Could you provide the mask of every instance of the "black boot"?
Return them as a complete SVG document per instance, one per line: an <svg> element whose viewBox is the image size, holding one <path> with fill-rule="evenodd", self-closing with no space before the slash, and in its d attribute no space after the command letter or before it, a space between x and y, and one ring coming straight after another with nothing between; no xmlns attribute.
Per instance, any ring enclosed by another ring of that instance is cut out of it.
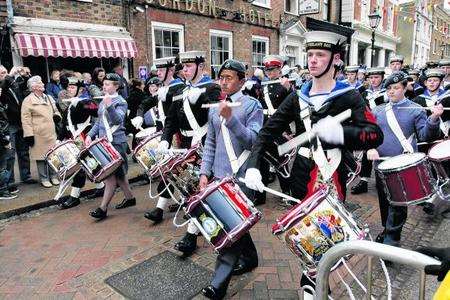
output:
<svg viewBox="0 0 450 300"><path fill-rule="evenodd" d="M174 249L184 253L185 255L189 255L193 253L196 250L197 246L197 235L193 234L187 232L183 239L178 242L174 245Z"/></svg>
<svg viewBox="0 0 450 300"><path fill-rule="evenodd" d="M364 180L360 180L358 184L357 184L351 188L351 193L356 195L359 194L367 193L368 191L368 182Z"/></svg>
<svg viewBox="0 0 450 300"><path fill-rule="evenodd" d="M133 206L137 205L136 204L136 199L134 198L130 198L132 199L123 199L123 201L116 205L115 208L116 209L121 209Z"/></svg>
<svg viewBox="0 0 450 300"><path fill-rule="evenodd" d="M68 209L76 206L80 204L80 200L79 198L70 196L68 199L60 204L59 203L59 207L62 211L64 209Z"/></svg>
<svg viewBox="0 0 450 300"><path fill-rule="evenodd" d="M378 235L375 240L375 242L382 243L384 242L384 240L386 233L385 229L379 234Z"/></svg>
<svg viewBox="0 0 450 300"><path fill-rule="evenodd" d="M93 211L92 211L88 214L94 218L98 219L99 221L105 219L107 216L107 211L104 211L99 207Z"/></svg>
<svg viewBox="0 0 450 300"><path fill-rule="evenodd" d="M102 197L104 193L104 188L100 188L102 189L96 189L91 193L87 195L87 199L92 199Z"/></svg>
<svg viewBox="0 0 450 300"><path fill-rule="evenodd" d="M163 219L163 210L160 208L155 208L154 210L146 212L144 215L144 217L154 222L154 224L160 223Z"/></svg>
<svg viewBox="0 0 450 300"><path fill-rule="evenodd" d="M207 298L212 299L218 299L216 300L222 299L225 297L226 291L225 291L222 289L217 289L211 285L207 285L209 286L203 288L202 290L202 294Z"/></svg>

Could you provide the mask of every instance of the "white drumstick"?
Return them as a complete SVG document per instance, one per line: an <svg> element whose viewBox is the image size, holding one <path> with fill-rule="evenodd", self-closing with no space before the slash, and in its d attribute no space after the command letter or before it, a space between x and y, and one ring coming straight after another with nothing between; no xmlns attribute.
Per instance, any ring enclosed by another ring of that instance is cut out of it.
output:
<svg viewBox="0 0 450 300"><path fill-rule="evenodd" d="M416 144L418 145L422 145L433 144L442 142L444 140L440 139L442 140L438 140L430 142L420 142Z"/></svg>
<svg viewBox="0 0 450 300"><path fill-rule="evenodd" d="M263 86L277 83L281 83L281 79L275 79L277 80L264 81L260 84ZM290 82L293 82L297 80L294 78L288 78L289 83Z"/></svg>
<svg viewBox="0 0 450 300"><path fill-rule="evenodd" d="M188 149L168 149L163 151L155 150L155 152L158 152L164 154L184 154L189 151L188 150Z"/></svg>
<svg viewBox="0 0 450 300"><path fill-rule="evenodd" d="M281 145L278 146L278 152L280 156L287 153L293 149L306 143L312 138L313 138L317 135L316 134L313 130L312 132L305 132L297 136ZM333 117L334 119L340 123L351 117L351 109L348 109L344 111Z"/></svg>
<svg viewBox="0 0 450 300"><path fill-rule="evenodd" d="M421 108L427 110L432 110L432 107L398 107L398 109L419 109ZM446 111L450 111L450 107L443 107L443 110Z"/></svg>
<svg viewBox="0 0 450 300"><path fill-rule="evenodd" d="M201 108L215 108L219 107L220 103L209 103L205 104L202 104ZM228 107L237 107L241 105L241 102L226 102Z"/></svg>
<svg viewBox="0 0 450 300"><path fill-rule="evenodd" d="M300 200L288 195L270 188L269 188L266 186L265 185L263 190L267 192L282 198L292 201L296 203L300 203L301 202ZM241 182L245 184L246 183L245 179L241 177L241 178L237 179Z"/></svg>

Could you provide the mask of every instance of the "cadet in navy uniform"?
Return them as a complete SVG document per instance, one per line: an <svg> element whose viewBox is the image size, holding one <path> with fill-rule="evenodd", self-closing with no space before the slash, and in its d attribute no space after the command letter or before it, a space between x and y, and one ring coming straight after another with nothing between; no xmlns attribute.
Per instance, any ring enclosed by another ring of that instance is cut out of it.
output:
<svg viewBox="0 0 450 300"><path fill-rule="evenodd" d="M363 98L370 109L374 109L375 107L384 103L387 101L386 91L383 85L385 71L385 67L375 67L371 68L368 68L366 72L369 82L369 86L362 94ZM360 181L350 189L352 194L360 194L368 192L368 179L370 178L372 171L372 161L367 160L367 153L364 151L361 163Z"/></svg>
<svg viewBox="0 0 450 300"><path fill-rule="evenodd" d="M441 59L439 62L439 66L444 72L445 76L442 83L443 84L443 88L447 90L450 89L450 59Z"/></svg>
<svg viewBox="0 0 450 300"><path fill-rule="evenodd" d="M345 70L346 79L343 81L345 82L352 86L356 89L361 93L362 93L364 89L363 86L364 81L362 81L358 80L357 75L358 71L360 70L359 66L355 65L356 66L349 66L345 67L344 72Z"/></svg>
<svg viewBox="0 0 450 300"><path fill-rule="evenodd" d="M235 60L227 60L221 67L218 74L222 90L227 96L228 101L241 103L240 106L232 108L228 106L226 101L222 102L218 108L211 108L209 112L208 129L200 173L200 189L204 189L207 185L210 178L221 179L228 176L242 177L245 173L247 163L245 159L250 153L251 148L263 123L263 113L260 103L255 99L242 93L241 89L245 81L245 65ZM249 233L247 233L229 247L224 248L217 257L215 272L210 285L204 288L201 292L207 297L213 299L222 299L225 295L231 276L246 273L258 266L257 252ZM243 185L242 189L251 200L254 193Z"/></svg>
<svg viewBox="0 0 450 300"><path fill-rule="evenodd" d="M433 106L431 116L427 118L425 112L421 107L405 97L407 81L407 75L402 72L395 72L386 79L385 85L387 92L389 102L374 109L374 113L378 124L382 130L384 135L384 141L379 147L367 151L368 160L377 160L381 157L390 157L402 154L406 151L411 153L417 151L417 139L413 138L411 143L408 138L417 134L417 138L422 141L430 141L437 137L439 130L439 118L443 111L442 105ZM388 201L381 179L376 172L376 183L378 194L382 224L384 228L383 232L379 234L376 240L385 244L398 246L402 229L407 217L407 207L391 206ZM397 122L402 132L398 133L390 126L393 122ZM414 107L415 105L418 109L399 109L402 107ZM388 111L393 111L393 118L389 118ZM379 160L374 166L379 164Z"/></svg>
<svg viewBox="0 0 450 300"><path fill-rule="evenodd" d="M96 137L100 138L106 136L113 146L120 154L123 160L122 165L111 175L104 180L105 188L103 198L100 206L96 209L90 212L91 216L99 220L107 218L107 208L114 195L117 184L121 188L126 198L121 202L130 203L135 203L136 201L131 191L126 174L128 170L127 155L126 153L128 148L127 140L127 136L125 132L125 119L127 111L127 102L117 93L120 83L120 77L116 74L109 73L105 77L103 84L103 90L105 97L99 105L98 112L98 118L89 132L85 140L87 146L91 144L92 140ZM112 126L117 126L115 131L111 132Z"/></svg>
<svg viewBox="0 0 450 300"><path fill-rule="evenodd" d="M208 109L201 108L202 104L218 101L220 93L220 88L210 77L203 74L205 67L205 51L190 51L188 52L179 53L179 57L180 61L183 65L183 72L186 79L187 88L185 88L182 94L174 98L165 122L165 126L158 149L158 151L164 152L168 150L171 144L174 134L181 133L181 143L180 147L188 149L198 143L204 141L207 131ZM180 251L187 255L191 254L197 248L197 238L198 228L193 224L189 223L186 235L175 245L175 249ZM160 207L167 205L169 199L161 196L158 201L158 205L156 209L146 215L147 218L157 222L161 221L163 216L163 211Z"/></svg>

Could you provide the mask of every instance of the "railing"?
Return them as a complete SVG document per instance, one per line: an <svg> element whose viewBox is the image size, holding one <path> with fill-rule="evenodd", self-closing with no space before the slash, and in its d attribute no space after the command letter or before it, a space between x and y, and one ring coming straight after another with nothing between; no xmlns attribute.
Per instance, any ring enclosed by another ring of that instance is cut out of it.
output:
<svg viewBox="0 0 450 300"><path fill-rule="evenodd" d="M315 299L324 300L328 299L329 275L333 266L343 257L350 254L361 254L369 256L367 272L367 288L366 299L371 299L372 275L372 258L373 256L399 264L404 264L419 270L420 272L419 300L425 299L425 276L424 267L428 265L441 265L440 261L420 253L414 251L364 240L357 240L340 243L328 250L321 259L318 268L317 278L315 292Z"/></svg>

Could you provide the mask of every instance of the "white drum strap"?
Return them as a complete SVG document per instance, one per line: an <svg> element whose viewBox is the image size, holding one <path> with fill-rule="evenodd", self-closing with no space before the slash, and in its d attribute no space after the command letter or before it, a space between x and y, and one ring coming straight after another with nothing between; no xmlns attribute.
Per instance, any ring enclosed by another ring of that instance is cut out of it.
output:
<svg viewBox="0 0 450 300"><path fill-rule="evenodd" d="M327 150L326 156L320 141L316 136L317 148L312 153L312 157L318 168L324 180L327 181L331 178L338 167L340 163L341 159L341 152L338 148ZM306 132L312 132L311 120L310 119L310 106L303 101L299 99L300 107L300 116L304 124ZM300 148L299 153L301 156L303 153L302 148Z"/></svg>
<svg viewBox="0 0 450 300"><path fill-rule="evenodd" d="M184 100L183 98L183 105L184 111L186 115L187 120L192 130L181 130L180 132L185 136L192 137L192 141L191 144L192 146L198 143L207 132L208 123L207 122L204 126L200 127L194 115L190 106L189 100L185 98Z"/></svg>
<svg viewBox="0 0 450 300"><path fill-rule="evenodd" d="M163 124L164 125L166 117L164 112L163 105L163 104L161 100L158 100L158 111L159 119ZM153 117L154 111L152 114L152 119ZM156 118L153 119L156 120Z"/></svg>
<svg viewBox="0 0 450 300"><path fill-rule="evenodd" d="M103 112L102 116L102 120L104 124L107 137L108 141L112 143L113 139L113 134L119 127L119 125L115 125L112 127L110 127L110 126L107 119L106 114L107 113L106 108Z"/></svg>
<svg viewBox="0 0 450 300"><path fill-rule="evenodd" d="M263 91L264 95L264 99L266 103L268 109L267 110L267 115L270 116L274 114L276 110L275 110L271 101L270 96L268 90L268 85L266 85L265 87L264 85Z"/></svg>
<svg viewBox="0 0 450 300"><path fill-rule="evenodd" d="M229 132L228 128L225 125L226 120L222 117L220 117L221 123L221 130L224 142L226 152L230 162L233 174L236 174L239 170L241 166L245 163L248 158L250 154L250 150L245 150L239 155L238 159L234 150Z"/></svg>
<svg viewBox="0 0 450 300"><path fill-rule="evenodd" d="M390 128L393 132L394 134L400 142L405 152L409 153L413 153L414 151L412 146L410 142L405 136L397 120L393 111L391 103L388 102L385 107L387 122Z"/></svg>
<svg viewBox="0 0 450 300"><path fill-rule="evenodd" d="M372 109L376 107L375 99L376 97L376 92L371 92L369 96L368 94L369 104L370 109Z"/></svg>

